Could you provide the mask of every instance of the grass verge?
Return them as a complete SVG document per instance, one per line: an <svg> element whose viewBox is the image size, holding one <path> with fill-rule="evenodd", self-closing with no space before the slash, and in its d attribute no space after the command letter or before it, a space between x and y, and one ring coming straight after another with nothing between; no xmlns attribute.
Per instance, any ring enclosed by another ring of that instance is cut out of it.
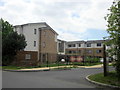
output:
<svg viewBox="0 0 120 90"><path fill-rule="evenodd" d="M114 70L113 72L109 72L108 76L104 77L103 73L102 73L91 75L88 77L89 79L94 81L102 83L111 85L118 86L120 87L120 83L117 78L116 72Z"/></svg>
<svg viewBox="0 0 120 90"><path fill-rule="evenodd" d="M19 66L0 66L0 70L2 67L2 69L13 70L26 69L36 68L49 67L53 67L66 66L64 67L70 66L72 68L77 68L79 66L92 66L97 65L102 63L84 63L84 64L80 62L75 62L73 63L66 64L64 63L56 63L52 64L54 63L43 64L39 66L31 66L27 67Z"/></svg>

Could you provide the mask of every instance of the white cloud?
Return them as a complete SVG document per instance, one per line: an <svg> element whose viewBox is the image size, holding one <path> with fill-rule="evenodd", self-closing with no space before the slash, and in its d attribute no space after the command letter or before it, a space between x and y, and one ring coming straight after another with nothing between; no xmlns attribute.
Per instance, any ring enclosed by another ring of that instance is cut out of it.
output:
<svg viewBox="0 0 120 90"><path fill-rule="evenodd" d="M66 40L77 40L84 39L85 35L87 34L83 33L90 29L98 29L105 30L106 26L106 21L104 20L104 16L108 13L107 9L111 6L113 0L73 0L1 0L1 2L4 2L4 5L1 5L0 8L0 17L8 21L12 24L14 25L19 24L21 24L33 22L42 22L40 21L46 22L56 31L58 32L60 36L59 37ZM82 36L77 36L75 35L79 34ZM59 30L63 29L62 30L62 31ZM75 34L76 32L78 34ZM74 31L75 33L73 33Z"/></svg>

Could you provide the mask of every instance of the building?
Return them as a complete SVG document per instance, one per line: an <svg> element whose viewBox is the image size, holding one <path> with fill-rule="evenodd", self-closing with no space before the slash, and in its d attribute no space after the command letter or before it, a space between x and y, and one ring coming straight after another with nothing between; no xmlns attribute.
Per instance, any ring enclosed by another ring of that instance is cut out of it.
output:
<svg viewBox="0 0 120 90"><path fill-rule="evenodd" d="M27 44L26 48L22 51L18 52L17 57L16 55L16 59L14 63L17 65L36 65L47 62L55 62L57 59L57 35L58 35L47 23L43 22L41 23L27 23L29 24L18 25L14 26L14 30L18 32L18 34L23 34L25 37Z"/></svg>
<svg viewBox="0 0 120 90"><path fill-rule="evenodd" d="M59 60L59 61L64 58L65 59L68 61L73 60L73 57L71 56L75 56L74 60L75 59L80 61L84 58L83 57L89 56L90 57L95 57L102 58L103 56L103 46L104 40L98 40L80 41L72 41L68 42L63 40L57 39L58 34L46 23L44 22L40 23L31 23L19 25L14 26L14 30L18 32L18 34L23 34L25 37L27 44L27 45L24 50L17 53L15 61L14 60L13 64L18 65L22 65L26 66L30 65L39 65L45 63L51 63L55 62Z"/></svg>
<svg viewBox="0 0 120 90"><path fill-rule="evenodd" d="M103 56L103 44L104 40L91 40L89 41L76 41L66 42L66 55L73 55L86 56L95 57L102 58Z"/></svg>
<svg viewBox="0 0 120 90"><path fill-rule="evenodd" d="M58 55L65 55L66 43L66 41L58 39L57 40L57 51Z"/></svg>

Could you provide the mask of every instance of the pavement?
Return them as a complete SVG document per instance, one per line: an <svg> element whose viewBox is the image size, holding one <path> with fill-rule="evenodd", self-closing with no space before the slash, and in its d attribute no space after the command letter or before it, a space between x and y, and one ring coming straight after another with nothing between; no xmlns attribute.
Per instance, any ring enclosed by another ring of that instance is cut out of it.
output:
<svg viewBox="0 0 120 90"><path fill-rule="evenodd" d="M25 69L19 69L22 70L45 70L54 69L67 67L74 67L72 66L68 65L70 66L61 66L53 67L49 67L37 68ZM100 65L88 66L76 66L79 68L100 68L104 66L101 64Z"/></svg>
<svg viewBox="0 0 120 90"><path fill-rule="evenodd" d="M54 70L59 68L65 68L65 67L73 67L73 65L67 65L67 66L56 66L56 67L42 67L42 68L19 69L19 70L4 70L4 71L12 71L12 72L36 72L36 71L49 71L49 70ZM103 64L95 65L94 66L77 66L77 68L100 68L103 67ZM65 70L67 69L68 70L68 68L65 69ZM110 65L111 63L109 63ZM60 69L59 70L60 70ZM61 69L62 70L62 69ZM64 70L64 69L63 69Z"/></svg>

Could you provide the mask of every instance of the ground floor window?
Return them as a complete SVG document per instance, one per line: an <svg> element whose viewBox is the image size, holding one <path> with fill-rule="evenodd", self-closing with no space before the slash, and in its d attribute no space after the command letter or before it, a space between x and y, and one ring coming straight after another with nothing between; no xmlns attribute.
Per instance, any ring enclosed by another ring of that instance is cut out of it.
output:
<svg viewBox="0 0 120 90"><path fill-rule="evenodd" d="M26 54L25 57L25 59L31 59L31 55L30 54Z"/></svg>

